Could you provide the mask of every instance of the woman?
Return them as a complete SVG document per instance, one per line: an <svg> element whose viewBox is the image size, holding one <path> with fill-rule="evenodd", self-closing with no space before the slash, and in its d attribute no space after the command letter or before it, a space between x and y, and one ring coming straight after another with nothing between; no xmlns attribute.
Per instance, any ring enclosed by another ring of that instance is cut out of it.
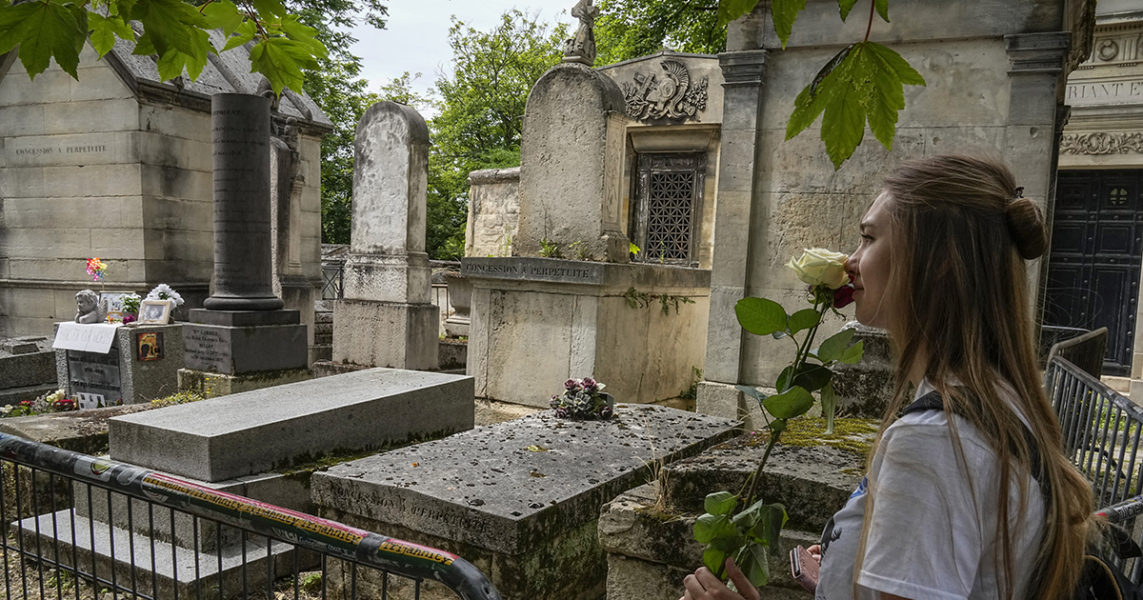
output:
<svg viewBox="0 0 1143 600"><path fill-rule="evenodd" d="M890 177L860 223L861 242L846 266L854 281L857 320L888 331L894 348L897 379L865 477L844 508L828 523L820 545L810 549L822 560L816 598L1001 599L1061 599L1069 597L1078 581L1091 508L1090 486L1062 453L1059 429L1043 389L1036 361L1024 260L1041 256L1047 241L1040 213L1030 200L1022 198L1009 170L1002 164L966 156L939 156L905 164ZM704 567L685 579L685 599L760 597L730 560L726 569L742 595L730 591ZM944 409L900 412L913 400L935 390L943 399Z"/></svg>

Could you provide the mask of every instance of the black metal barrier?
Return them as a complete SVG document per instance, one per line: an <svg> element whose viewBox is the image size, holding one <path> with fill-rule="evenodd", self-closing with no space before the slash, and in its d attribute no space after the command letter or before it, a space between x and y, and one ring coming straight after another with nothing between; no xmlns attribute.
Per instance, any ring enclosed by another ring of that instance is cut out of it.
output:
<svg viewBox="0 0 1143 600"><path fill-rule="evenodd" d="M448 552L388 537L125 464L68 451L10 435L0 434L0 553L4 563L3 587L6 598L142 598L146 599L211 598L420 598L423 585L447 593L445 587L463 600L499 600L499 594L485 575L469 562Z"/></svg>

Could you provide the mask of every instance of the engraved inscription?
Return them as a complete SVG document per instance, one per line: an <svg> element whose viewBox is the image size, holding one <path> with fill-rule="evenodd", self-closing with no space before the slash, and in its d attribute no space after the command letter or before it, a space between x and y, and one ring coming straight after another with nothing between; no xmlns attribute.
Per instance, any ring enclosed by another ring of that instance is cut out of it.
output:
<svg viewBox="0 0 1143 600"><path fill-rule="evenodd" d="M187 367L194 369L219 372L228 371L231 355L229 340L218 331L212 328L189 325L184 327L185 359Z"/></svg>

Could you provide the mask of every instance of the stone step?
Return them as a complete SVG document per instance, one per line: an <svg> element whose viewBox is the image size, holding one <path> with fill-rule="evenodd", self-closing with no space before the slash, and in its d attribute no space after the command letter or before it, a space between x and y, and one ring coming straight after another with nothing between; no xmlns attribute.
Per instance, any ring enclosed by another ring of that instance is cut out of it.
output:
<svg viewBox="0 0 1143 600"><path fill-rule="evenodd" d="M244 585L252 589L264 589L270 567L267 556L271 557L273 573L284 574L292 572L295 565L294 545L272 541L268 555L266 538L251 534L244 545L236 544L210 553L198 553L97 521L78 516L70 509L27 518L13 524L27 549L40 548L45 555L68 566L75 566L106 581L114 580L129 588L134 581L136 590L155 598L185 597L234 598L242 596ZM318 564L317 554L300 550L296 555L302 569ZM219 593L220 578L223 593Z"/></svg>
<svg viewBox="0 0 1143 600"><path fill-rule="evenodd" d="M112 419L109 428L111 459L212 483L289 467L334 452L356 452L472 428L474 405L473 380L469 377L437 373L375 368L223 396Z"/></svg>

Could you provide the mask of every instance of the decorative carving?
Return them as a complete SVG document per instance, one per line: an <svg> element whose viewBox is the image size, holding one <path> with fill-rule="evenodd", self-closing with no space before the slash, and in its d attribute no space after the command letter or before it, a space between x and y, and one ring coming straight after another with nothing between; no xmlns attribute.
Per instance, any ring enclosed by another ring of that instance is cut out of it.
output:
<svg viewBox="0 0 1143 600"><path fill-rule="evenodd" d="M1099 45L1097 52L1100 59L1104 61L1111 61L1118 55L1119 49L1118 43L1114 40L1108 39L1104 39Z"/></svg>
<svg viewBox="0 0 1143 600"><path fill-rule="evenodd" d="M701 81L693 84L688 70L684 64L676 60L662 60L660 66L663 71L661 81L655 74L637 73L633 76L634 82L623 82L622 87L625 97L627 112L633 118L643 120L654 120L665 119L682 120L694 117L697 112L706 109L708 97L708 78L704 77Z"/></svg>
<svg viewBox="0 0 1143 600"><path fill-rule="evenodd" d="M1138 153L1143 155L1143 132L1127 133L1123 132L1115 133L1097 132L1089 134L1069 134L1063 136L1060 146L1060 152L1067 154L1100 155Z"/></svg>
<svg viewBox="0 0 1143 600"><path fill-rule="evenodd" d="M592 6L592 0L580 0L571 10L571 16L578 18L580 22L579 27L574 37L565 41L565 53L564 62L578 62L592 67L596 57L596 46L593 31L594 20L599 14L599 8Z"/></svg>

